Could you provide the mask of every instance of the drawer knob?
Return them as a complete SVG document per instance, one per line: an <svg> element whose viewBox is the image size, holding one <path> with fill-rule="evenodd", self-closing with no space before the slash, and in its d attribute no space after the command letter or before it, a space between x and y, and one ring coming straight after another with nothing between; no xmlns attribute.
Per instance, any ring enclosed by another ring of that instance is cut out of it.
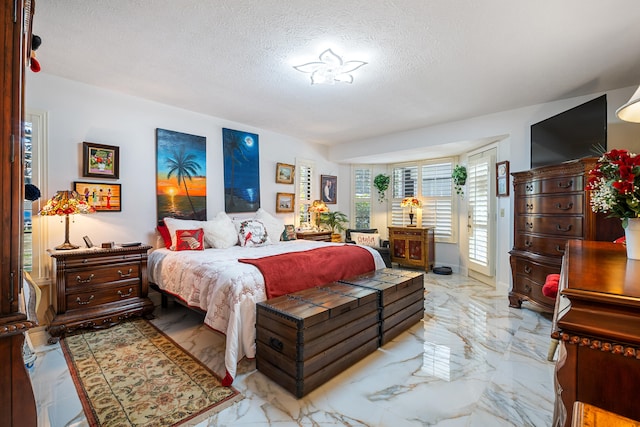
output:
<svg viewBox="0 0 640 427"><path fill-rule="evenodd" d="M80 283L89 283L94 278L94 274L90 274L88 278L87 279L83 279L78 275L76 278L77 282Z"/></svg>
<svg viewBox="0 0 640 427"><path fill-rule="evenodd" d="M125 294L120 290L119 289L117 293L121 298L125 298L131 296L133 292L133 289L131 288L129 288L128 293Z"/></svg>
<svg viewBox="0 0 640 427"><path fill-rule="evenodd" d="M571 180L570 180L565 184L562 182L558 182L558 187L561 188L569 188L573 185L573 181Z"/></svg>
<svg viewBox="0 0 640 427"><path fill-rule="evenodd" d="M120 270L118 270L118 274L119 273L121 278L124 278L131 277L133 269L131 268L130 267L127 273L122 273L122 271Z"/></svg>
<svg viewBox="0 0 640 427"><path fill-rule="evenodd" d="M559 223L558 225L557 223L556 228L558 231L567 232L571 230L572 229L572 225L570 224L563 228Z"/></svg>
<svg viewBox="0 0 640 427"><path fill-rule="evenodd" d="M524 292L527 294L531 293L531 289L532 289L530 285L526 284L524 286Z"/></svg>
<svg viewBox="0 0 640 427"><path fill-rule="evenodd" d="M525 187L525 191L528 192L532 192L533 190L533 185L531 184L526 184Z"/></svg>
<svg viewBox="0 0 640 427"><path fill-rule="evenodd" d="M77 297L76 302L80 305L86 305L90 303L94 298L94 295L91 295L87 301L81 301L80 297Z"/></svg>
<svg viewBox="0 0 640 427"><path fill-rule="evenodd" d="M564 248L560 247L560 245L556 245L556 251L564 254L565 251Z"/></svg>
<svg viewBox="0 0 640 427"><path fill-rule="evenodd" d="M278 340L277 338L271 337L269 339L269 345L274 349L280 352L282 352L284 346L283 345L282 341Z"/></svg>
<svg viewBox="0 0 640 427"><path fill-rule="evenodd" d="M525 225L526 228L530 230L533 230L534 224L532 223L526 222Z"/></svg>
<svg viewBox="0 0 640 427"><path fill-rule="evenodd" d="M561 203L557 203L556 206L557 209L562 210L569 210L573 207L573 203L571 202L567 204L566 207L562 207Z"/></svg>
<svg viewBox="0 0 640 427"><path fill-rule="evenodd" d="M531 247L533 244L533 242L528 240L527 239L524 243L525 247Z"/></svg>
<svg viewBox="0 0 640 427"><path fill-rule="evenodd" d="M526 265L524 268L524 272L528 274L532 272L532 270L530 266Z"/></svg>

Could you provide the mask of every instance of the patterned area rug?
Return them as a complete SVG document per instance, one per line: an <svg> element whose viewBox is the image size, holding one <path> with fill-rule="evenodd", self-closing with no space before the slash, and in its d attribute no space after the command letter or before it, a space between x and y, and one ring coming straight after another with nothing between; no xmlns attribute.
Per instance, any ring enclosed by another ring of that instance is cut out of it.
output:
<svg viewBox="0 0 640 427"><path fill-rule="evenodd" d="M63 338L60 343L90 426L177 426L187 423L191 425L203 420L212 414L243 398L235 388L221 386L221 379L150 323L143 318L123 323L108 329L84 331Z"/></svg>

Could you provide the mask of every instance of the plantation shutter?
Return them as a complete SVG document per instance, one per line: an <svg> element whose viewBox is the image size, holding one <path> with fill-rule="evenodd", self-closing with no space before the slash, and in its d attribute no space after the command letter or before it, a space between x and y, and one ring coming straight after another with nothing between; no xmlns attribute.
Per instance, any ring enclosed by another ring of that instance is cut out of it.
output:
<svg viewBox="0 0 640 427"><path fill-rule="evenodd" d="M475 264L475 270L482 272L487 275L491 275L489 263L489 240L490 218L489 194L491 177L490 170L491 158L488 156L474 156L469 159L467 187L469 210L468 209L469 233L469 244L468 255L470 263Z"/></svg>
<svg viewBox="0 0 640 427"><path fill-rule="evenodd" d="M296 166L298 181L298 211L300 223L311 222L311 213L307 211L312 202L313 180L313 164L305 161L299 161Z"/></svg>
<svg viewBox="0 0 640 427"><path fill-rule="evenodd" d="M366 229L370 227L370 223L372 200L372 170L368 167L356 167L354 170L354 201L353 212L355 212L355 228L359 229L362 228Z"/></svg>
<svg viewBox="0 0 640 427"><path fill-rule="evenodd" d="M423 165L421 171L422 184L421 193L421 199L423 204L422 211L422 226L426 227L430 226L435 227L435 238L441 241L453 241L454 237L453 216L453 212L454 196L452 188L452 169L453 163L450 161Z"/></svg>
<svg viewBox="0 0 640 427"><path fill-rule="evenodd" d="M408 165L393 168L392 179L391 221L391 224L395 226L400 226L405 225L405 213L400 204L404 197L408 197L417 196L418 176L418 165Z"/></svg>

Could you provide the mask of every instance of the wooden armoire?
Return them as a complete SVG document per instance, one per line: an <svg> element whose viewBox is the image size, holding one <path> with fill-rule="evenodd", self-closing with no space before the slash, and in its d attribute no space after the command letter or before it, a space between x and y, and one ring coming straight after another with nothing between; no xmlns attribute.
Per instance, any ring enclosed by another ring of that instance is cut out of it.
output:
<svg viewBox="0 0 640 427"><path fill-rule="evenodd" d="M0 116L0 128L2 132L0 142L0 183L1 187L0 208L1 223L0 230L0 426L36 426L37 420L35 401L30 379L24 363L23 354L24 335L28 329L36 325L35 321L30 321L25 314L23 305L19 303L23 284L22 263L23 202L24 195L23 132L25 74L31 52L31 26L34 4L34 0L1 0L0 17L2 28L0 34L3 62L1 75L2 112Z"/></svg>

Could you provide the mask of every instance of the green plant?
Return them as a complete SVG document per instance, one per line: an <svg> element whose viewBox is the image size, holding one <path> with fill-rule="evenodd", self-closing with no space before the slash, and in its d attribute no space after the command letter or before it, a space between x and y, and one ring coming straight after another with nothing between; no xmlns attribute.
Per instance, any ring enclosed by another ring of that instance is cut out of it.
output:
<svg viewBox="0 0 640 427"><path fill-rule="evenodd" d="M385 174L378 174L374 179L374 185L378 192L378 202L384 202L385 192L388 188L390 184L390 176Z"/></svg>
<svg viewBox="0 0 640 427"><path fill-rule="evenodd" d="M345 226L348 222L347 215L339 211L321 213L320 218L320 222L327 225L331 228L332 233L336 233L345 230Z"/></svg>
<svg viewBox="0 0 640 427"><path fill-rule="evenodd" d="M455 187L456 193L461 196L464 194L463 186L465 185L467 177L467 171L465 166L460 165L456 165L453 170L452 175L453 182Z"/></svg>

